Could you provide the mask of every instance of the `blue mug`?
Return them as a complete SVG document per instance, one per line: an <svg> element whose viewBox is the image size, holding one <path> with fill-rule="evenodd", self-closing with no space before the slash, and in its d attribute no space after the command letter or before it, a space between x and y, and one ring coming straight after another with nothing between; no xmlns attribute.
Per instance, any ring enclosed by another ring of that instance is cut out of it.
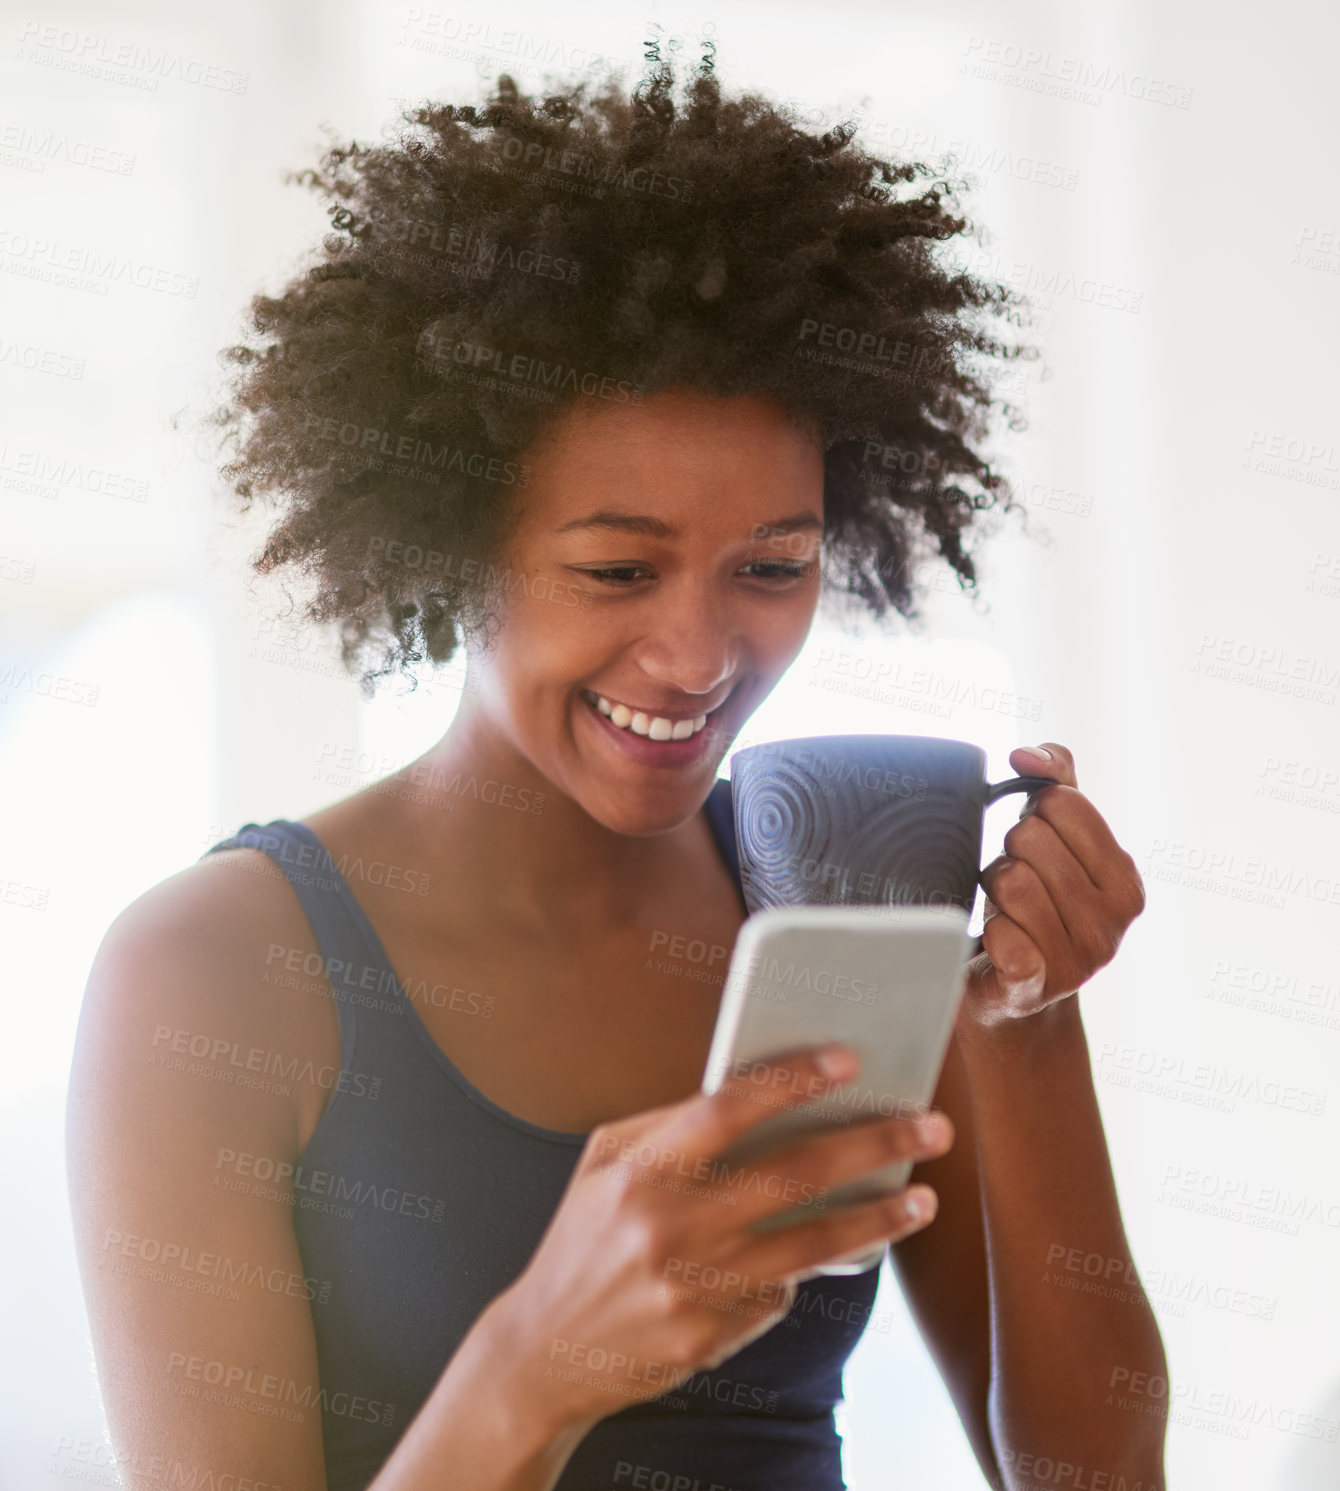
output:
<svg viewBox="0 0 1340 1491"><path fill-rule="evenodd" d="M731 756L730 777L736 838L745 902L750 912L776 905L958 905L971 916L980 879L985 808L1010 793L1035 791L1054 784L1051 778L1021 775L992 785L986 779L986 752L970 742L925 736L853 735L789 739L745 747ZM973 956L982 950L980 936L973 943Z"/></svg>

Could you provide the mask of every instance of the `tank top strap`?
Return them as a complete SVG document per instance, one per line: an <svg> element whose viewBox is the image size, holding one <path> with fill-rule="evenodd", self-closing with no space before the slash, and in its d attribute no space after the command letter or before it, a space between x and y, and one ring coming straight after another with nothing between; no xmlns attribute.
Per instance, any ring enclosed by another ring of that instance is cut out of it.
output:
<svg viewBox="0 0 1340 1491"><path fill-rule="evenodd" d="M731 782L727 779L719 777L709 792L705 805L713 828L732 875L743 893L734 819Z"/></svg>
<svg viewBox="0 0 1340 1491"><path fill-rule="evenodd" d="M257 849L266 854L284 874L303 908L321 956L321 970L309 968L305 959L296 971L286 965L297 950L283 950L286 960L272 971L281 978L287 973L324 974L336 1002L341 1034L341 1063L347 1068L351 1062L356 1032L356 1011L359 1007L403 1012L395 973L376 932L341 871L320 839L302 823L279 819L264 825L249 822L233 835L213 845L206 854L234 848Z"/></svg>

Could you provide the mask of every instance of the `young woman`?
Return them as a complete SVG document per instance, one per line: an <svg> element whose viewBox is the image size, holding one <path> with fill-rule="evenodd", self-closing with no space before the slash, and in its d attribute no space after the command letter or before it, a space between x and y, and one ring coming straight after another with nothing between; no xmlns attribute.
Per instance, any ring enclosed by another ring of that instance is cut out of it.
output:
<svg viewBox="0 0 1340 1491"><path fill-rule="evenodd" d="M312 617L335 620L366 677L465 645L468 685L450 729L413 765L301 820L249 826L127 907L108 932L88 981L68 1110L71 1191L101 1386L125 1484L281 1491L548 1491L652 1487L839 1491L841 1368L871 1318L878 1274L816 1275L818 1265L884 1241L988 1483L1016 1489L1079 1467L1092 1484L1160 1485L1163 1422L1117 1408L1112 1383L1165 1370L1157 1324L1146 1306L1060 1287L1049 1270L1075 1249L1130 1267L1074 993L1114 952L1143 899L1137 870L1083 794L1064 746L1013 752L1014 768L1049 777L985 874L990 912L930 1121L874 1120L787 1147L723 1179L710 1161L752 1124L851 1075L840 1050L789 1052L769 1077L699 1094L727 954L745 914L719 761L800 650L825 592L913 614L909 569L925 538L970 582L961 536L1002 483L973 447L997 405L982 367L1003 349L978 320L1005 296L943 268L931 249L964 228L935 188L909 199L896 189L925 170L871 161L842 129L816 139L757 98L724 98L706 58L679 107L662 63L631 98L577 87L536 105L503 78L486 111L425 108L397 147L334 149L312 179L338 202L322 263L253 311L264 347L233 349L242 370L223 424L250 429L228 471L242 497L280 492L286 509L257 565L298 564L316 583ZM904 1195L759 1236L750 1221L899 1156L918 1162Z"/></svg>

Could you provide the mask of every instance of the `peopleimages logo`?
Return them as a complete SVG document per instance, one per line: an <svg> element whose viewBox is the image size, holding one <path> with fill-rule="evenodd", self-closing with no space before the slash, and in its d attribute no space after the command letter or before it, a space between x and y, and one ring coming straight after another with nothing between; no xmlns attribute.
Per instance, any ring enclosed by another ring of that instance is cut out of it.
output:
<svg viewBox="0 0 1340 1491"><path fill-rule="evenodd" d="M83 379L86 366L86 359L75 357L71 354L45 349L30 345L21 345L0 335L0 366L6 365L60 377L69 377L77 381Z"/></svg>
<svg viewBox="0 0 1340 1491"><path fill-rule="evenodd" d="M33 490L48 500L56 500L59 486L75 486L82 490L117 499L140 503L147 500L149 489L147 481L66 455L54 456L48 452L32 449L13 450L7 445L0 444L0 484L13 490Z"/></svg>
<svg viewBox="0 0 1340 1491"><path fill-rule="evenodd" d="M20 690L30 695L46 697L87 707L96 706L100 691L100 684L94 684L64 675L56 675L46 672L34 674L32 670L12 663L0 668L0 704L9 702L12 690Z"/></svg>
<svg viewBox="0 0 1340 1491"><path fill-rule="evenodd" d="M104 78L110 81L127 81L147 91L157 91L159 80L166 78L239 94L246 93L250 75L166 50L159 52L132 42L113 42L107 35L28 20L20 34L18 59Z"/></svg>
<svg viewBox="0 0 1340 1491"><path fill-rule="evenodd" d="M309 869L332 880L337 875L347 880L357 878L372 884L426 896L431 882L431 874L410 868L388 865L379 859L365 863L361 855L351 859L347 851L336 860L325 847L294 843L282 835L266 833L260 826L246 829L238 835L240 847L261 849L269 856L298 869Z"/></svg>
<svg viewBox="0 0 1340 1491"><path fill-rule="evenodd" d="M830 757L825 753L807 749L795 753L797 763L804 766L817 779L829 782L836 780L846 784L856 781L870 790L918 801L924 800L929 784L929 778L912 776L891 770L865 766L860 762L840 756Z"/></svg>
<svg viewBox="0 0 1340 1491"><path fill-rule="evenodd" d="M452 471L506 484L526 485L530 467L525 464L444 444L436 445L420 436L407 433L396 435L387 430L312 413L305 418L303 433L314 433L318 438L409 465L420 467L434 476L439 472Z"/></svg>
<svg viewBox="0 0 1340 1491"><path fill-rule="evenodd" d="M672 176L641 166L630 167L624 163L612 161L601 164L591 155L569 149L558 150L536 141L527 142L508 136L501 140L499 154L510 166L576 176L585 182L687 202L692 199L694 187L693 181Z"/></svg>
<svg viewBox="0 0 1340 1491"><path fill-rule="evenodd" d="M393 1422L395 1406L344 1391L298 1384L295 1380L257 1371L253 1368L230 1364L173 1351L168 1354L167 1373L170 1388L184 1396L196 1396L197 1392L185 1387L188 1383L199 1382L239 1396L234 1406L244 1406L253 1412L266 1411L263 1404L247 1402L243 1395L304 1409L318 1405L323 1414L348 1416L388 1426Z"/></svg>
<svg viewBox="0 0 1340 1491"><path fill-rule="evenodd" d="M645 390L642 386L593 371L581 371L560 362L546 363L542 358L521 352L508 353L502 349L448 336L431 327L420 336L419 351L424 364L445 377L454 374L494 375L521 384L535 384L539 392L559 391L577 392L618 402L641 403Z"/></svg>
<svg viewBox="0 0 1340 1491"><path fill-rule="evenodd" d="M865 1005L874 1005L878 994L878 986L867 981L827 969L815 969L807 962L783 964L778 958L755 955L744 968L742 975L747 997L786 1004L790 989L802 989Z"/></svg>
<svg viewBox="0 0 1340 1491"><path fill-rule="evenodd" d="M445 1200L359 1180L351 1180L333 1171L312 1168L266 1156L240 1152L225 1147L218 1151L212 1185L216 1188L266 1195L271 1199L291 1200L286 1192L303 1193L299 1204L308 1209L325 1210L326 1206L316 1204L318 1199L329 1198L329 1206L346 1201L362 1204L369 1202L377 1209L441 1223L445 1215ZM256 1191L241 1184L242 1179L273 1184L272 1191ZM223 1174L226 1169L232 1171L234 1179ZM349 1217L353 1212L343 1208Z"/></svg>
<svg viewBox="0 0 1340 1491"><path fill-rule="evenodd" d="M20 122L9 122L0 127L0 150L16 152L14 157L5 159L5 164L18 164L23 168L43 172L47 161L57 161L98 171L123 175L132 174L136 157L107 147L56 133L48 128L39 129Z"/></svg>
<svg viewBox="0 0 1340 1491"><path fill-rule="evenodd" d="M86 277L89 284L72 286L104 295L110 282L127 283L137 288L195 299L199 285L198 277L188 276L97 248L78 245L64 246L58 241L0 228L0 254L18 262L5 266L7 272L18 273L31 278L48 279L60 273Z"/></svg>
<svg viewBox="0 0 1340 1491"><path fill-rule="evenodd" d="M314 1084L325 1090L348 1092L376 1100L380 1097L381 1077L327 1064L317 1067L313 1061L258 1047L243 1048L240 1042L199 1032L157 1024L151 1044L161 1065L175 1065L179 1069L191 1071L196 1069L194 1065L174 1064L166 1059L168 1055L188 1056L215 1069L215 1074L229 1080L243 1081L245 1075L256 1074L281 1077L285 1082Z"/></svg>
<svg viewBox="0 0 1340 1491"><path fill-rule="evenodd" d="M1010 41L971 35L965 47L959 73L1018 86L1059 98L1100 106L1106 96L1116 91L1125 97L1179 109L1189 109L1194 90L1142 72L1129 72L1110 63L1098 63L1073 55L1054 55L1050 50L1026 46Z"/></svg>

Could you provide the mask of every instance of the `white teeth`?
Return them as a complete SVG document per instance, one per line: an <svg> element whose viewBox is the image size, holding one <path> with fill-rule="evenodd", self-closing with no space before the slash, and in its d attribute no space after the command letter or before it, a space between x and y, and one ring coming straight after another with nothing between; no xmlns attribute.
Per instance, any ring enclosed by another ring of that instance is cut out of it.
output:
<svg viewBox="0 0 1340 1491"><path fill-rule="evenodd" d="M595 695L595 704L598 711L606 716L618 727L656 741L681 740L690 738L704 728L707 718L706 713L691 719L683 719L673 722L666 718L633 711L623 704L613 703L604 696Z"/></svg>

